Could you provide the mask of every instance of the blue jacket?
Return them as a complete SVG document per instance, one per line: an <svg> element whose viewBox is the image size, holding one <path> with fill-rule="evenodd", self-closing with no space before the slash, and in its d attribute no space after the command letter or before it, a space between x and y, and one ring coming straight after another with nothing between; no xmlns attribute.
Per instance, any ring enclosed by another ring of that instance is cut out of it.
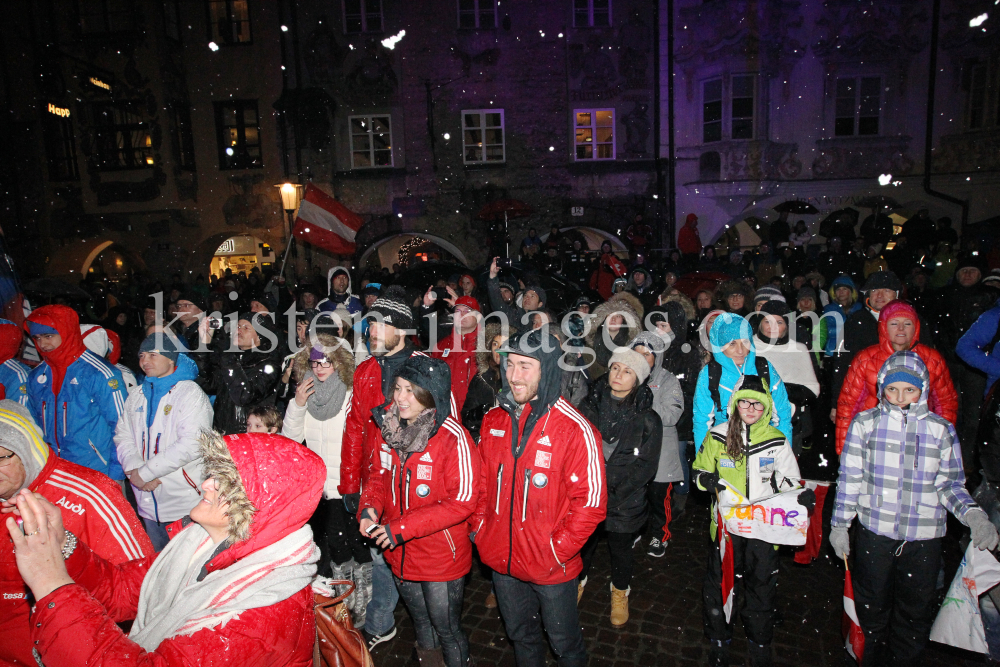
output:
<svg viewBox="0 0 1000 667"><path fill-rule="evenodd" d="M52 371L46 361L31 371L28 381L28 406L35 420L41 428L45 440L60 457L100 472L115 480L126 478L119 462L113 438L118 420L124 410L125 397L125 383L119 370L90 351L86 351L67 368L58 397L52 395Z"/></svg>
<svg viewBox="0 0 1000 667"><path fill-rule="evenodd" d="M827 334L824 352L826 356L832 356L836 353L837 344L838 320L833 314L840 313L843 317L843 323L855 312L861 309L863 305L858 299L858 294L855 284L849 276L841 275L833 281L829 289L831 301L822 311L823 318L821 320L827 328ZM854 301L845 316L840 306L836 301L835 294L837 287L844 285L852 290Z"/></svg>
<svg viewBox="0 0 1000 667"><path fill-rule="evenodd" d="M959 340L955 351L961 359L970 365L986 373L987 377L986 392L1000 379L1000 341L990 350L985 349L997 333L1000 322L1000 299L995 306L981 315L977 320Z"/></svg>
<svg viewBox="0 0 1000 667"><path fill-rule="evenodd" d="M723 313L716 318L709 335L713 357L723 367L719 390L721 408L717 411L709 389L709 369L707 365L700 370L695 392L693 412L693 426L696 451L700 449L708 431L715 425L728 421L727 407L734 387L744 374L756 375L756 356L753 336L749 323L742 317L729 313ZM782 432L788 441L792 442L791 407L784 383L769 361L770 389L774 406L772 413L771 424ZM739 338L749 341L750 351L741 369L722 352L722 347Z"/></svg>
<svg viewBox="0 0 1000 667"><path fill-rule="evenodd" d="M12 400L19 402L22 406L27 406L28 402L28 398L26 385L31 368L14 359L10 359L0 365L0 382L4 387L6 398Z"/></svg>

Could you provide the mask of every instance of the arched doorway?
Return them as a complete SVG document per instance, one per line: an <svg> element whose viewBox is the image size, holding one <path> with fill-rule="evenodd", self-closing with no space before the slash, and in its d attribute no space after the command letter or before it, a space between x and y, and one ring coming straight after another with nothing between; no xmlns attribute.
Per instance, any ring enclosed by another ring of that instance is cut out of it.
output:
<svg viewBox="0 0 1000 667"><path fill-rule="evenodd" d="M397 263L403 266L425 261L446 261L469 266L466 256L457 246L439 237L426 234L414 234L402 233L387 236L373 243L360 257L359 265L363 267L390 268Z"/></svg>
<svg viewBox="0 0 1000 667"><path fill-rule="evenodd" d="M228 268L234 274L244 273L249 274L252 269L256 268L261 271L272 268L276 259L274 251L270 245L253 235L244 234L234 236L224 239L216 249L210 262L210 273L220 277L224 275Z"/></svg>
<svg viewBox="0 0 1000 667"><path fill-rule="evenodd" d="M129 280L134 274L144 269L143 263L129 250L123 246L112 241L105 241L94 248L85 259L81 269L81 275L90 279L105 280L109 282L120 282Z"/></svg>

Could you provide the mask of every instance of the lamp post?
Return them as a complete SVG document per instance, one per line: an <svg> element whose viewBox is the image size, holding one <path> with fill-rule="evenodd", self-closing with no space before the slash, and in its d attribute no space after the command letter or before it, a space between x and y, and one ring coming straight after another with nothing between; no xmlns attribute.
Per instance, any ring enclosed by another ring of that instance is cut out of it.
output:
<svg viewBox="0 0 1000 667"><path fill-rule="evenodd" d="M292 244L292 237L293 217L301 202L303 189L302 185L287 182L275 185L279 190L283 208L286 214L286 221L287 227L284 233L284 238L286 243L286 247L279 276L283 273L288 254Z"/></svg>

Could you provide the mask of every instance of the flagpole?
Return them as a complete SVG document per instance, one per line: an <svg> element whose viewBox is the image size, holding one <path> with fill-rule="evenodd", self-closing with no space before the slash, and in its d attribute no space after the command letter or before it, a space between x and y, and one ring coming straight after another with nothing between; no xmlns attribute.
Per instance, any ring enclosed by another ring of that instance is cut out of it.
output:
<svg viewBox="0 0 1000 667"><path fill-rule="evenodd" d="M294 240L294 237L290 235L289 238L283 258L282 264L279 273L279 277L283 275L289 251Z"/></svg>

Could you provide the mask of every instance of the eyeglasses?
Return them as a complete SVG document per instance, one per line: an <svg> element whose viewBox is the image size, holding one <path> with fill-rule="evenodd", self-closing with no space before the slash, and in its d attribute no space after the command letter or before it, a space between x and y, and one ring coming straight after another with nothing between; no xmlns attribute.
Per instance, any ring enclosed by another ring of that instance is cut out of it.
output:
<svg viewBox="0 0 1000 667"><path fill-rule="evenodd" d="M310 364L311 368L332 368L333 363L328 360L321 360L323 361L315 360L310 360Z"/></svg>
<svg viewBox="0 0 1000 667"><path fill-rule="evenodd" d="M747 399L740 399L736 402L740 408L748 409L752 409L756 411L764 411L764 404L760 402Z"/></svg>
<svg viewBox="0 0 1000 667"><path fill-rule="evenodd" d="M13 463L13 459L16 455L15 453L11 453L10 455L0 456L0 468L8 466Z"/></svg>

